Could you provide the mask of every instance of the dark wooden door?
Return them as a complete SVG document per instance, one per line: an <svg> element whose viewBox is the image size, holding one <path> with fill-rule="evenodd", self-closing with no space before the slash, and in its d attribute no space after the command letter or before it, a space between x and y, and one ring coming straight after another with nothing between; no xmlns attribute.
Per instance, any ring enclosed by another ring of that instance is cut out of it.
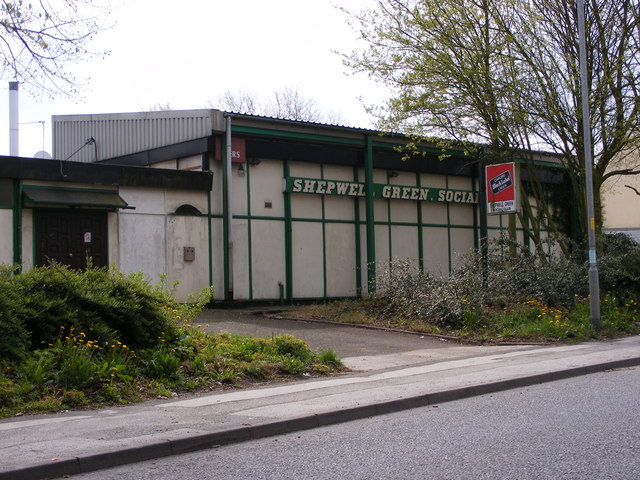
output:
<svg viewBox="0 0 640 480"><path fill-rule="evenodd" d="M96 268L107 266L108 259L107 252L107 212L39 210L34 215L36 238L36 265L46 265L53 260L69 266L74 269L86 269L88 257Z"/></svg>

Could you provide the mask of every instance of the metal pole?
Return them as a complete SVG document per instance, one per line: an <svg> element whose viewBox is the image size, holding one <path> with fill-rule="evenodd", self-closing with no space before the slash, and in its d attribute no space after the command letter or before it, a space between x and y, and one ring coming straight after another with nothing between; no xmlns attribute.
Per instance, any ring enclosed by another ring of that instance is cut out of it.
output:
<svg viewBox="0 0 640 480"><path fill-rule="evenodd" d="M229 301L233 300L234 280L233 271L234 267L233 258L233 208L232 204L233 194L232 182L233 184L232 171L232 120L230 114L226 118L226 148L224 169L224 173L226 180L226 210L225 215L227 239L227 262L228 266L227 277L227 288L226 297Z"/></svg>
<svg viewBox="0 0 640 480"><path fill-rule="evenodd" d="M589 267L590 310L592 326L597 330L601 329L599 280L596 253L596 237L595 233L596 225L594 206L592 171L592 158L588 83L587 74L586 41L585 14L584 0L577 0L580 72L583 131L585 179L588 225L587 224L588 240Z"/></svg>
<svg viewBox="0 0 640 480"><path fill-rule="evenodd" d="M9 104L10 126L10 156L19 156L19 82L15 81L13 82L9 82Z"/></svg>

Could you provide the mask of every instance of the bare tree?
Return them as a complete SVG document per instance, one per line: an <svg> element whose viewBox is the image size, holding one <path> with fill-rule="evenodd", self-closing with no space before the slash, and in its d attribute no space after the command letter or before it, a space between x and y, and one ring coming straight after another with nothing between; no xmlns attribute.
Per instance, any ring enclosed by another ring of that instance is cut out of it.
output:
<svg viewBox="0 0 640 480"><path fill-rule="evenodd" d="M97 32L107 27L103 22L108 12L102 0L41 0L32 2L0 0L0 56L2 76L17 80L22 84L40 91L70 95L75 93L78 83L68 69L68 65L100 53L89 51L89 44Z"/></svg>
<svg viewBox="0 0 640 480"><path fill-rule="evenodd" d="M232 112L273 117L278 118L298 121L338 123L342 121L340 113L332 112L327 113L323 112L315 99L306 96L296 87L287 86L279 90L275 91L267 102L260 102L254 93L241 90L237 92L226 91L218 98L218 107Z"/></svg>

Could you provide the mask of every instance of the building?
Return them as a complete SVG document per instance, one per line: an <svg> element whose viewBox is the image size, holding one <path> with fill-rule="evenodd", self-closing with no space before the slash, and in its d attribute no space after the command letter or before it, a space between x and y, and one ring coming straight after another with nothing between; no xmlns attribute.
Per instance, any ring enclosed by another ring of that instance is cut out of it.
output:
<svg viewBox="0 0 640 480"><path fill-rule="evenodd" d="M54 160L41 160L47 169L36 175L26 167L37 160L7 159L10 164L23 165L20 172L8 173L0 166L0 181L14 188L5 200L0 222L13 225L13 237L5 232L2 245L14 245L0 252L0 262L11 260L27 268L46 260L35 246L67 215L101 211L106 260L126 271L143 271L154 280L163 275L181 282L180 298L202 286L215 285L217 301L290 301L355 297L374 289L379 265L393 258L410 258L421 268L446 276L459 262L463 254L478 247L484 229L493 237L507 227L506 215L488 216L486 228L480 205L480 167L461 150L450 149L443 160L441 147L420 145L420 154L405 160L398 148L407 143L405 137L361 129L232 114L211 109L118 114L53 116ZM547 187L561 187L566 177L553 160L540 156L538 168ZM74 242L93 241L96 236L90 227L68 227ZM92 199L72 200L72 191L96 191ZM109 205L99 204L97 194L111 194ZM49 191L46 195L34 196L35 187ZM518 228L519 239L526 244L522 224ZM529 181L523 168L522 181Z"/></svg>
<svg viewBox="0 0 640 480"><path fill-rule="evenodd" d="M603 230L607 232L627 234L640 244L640 174L635 175L616 176L607 180L603 186L603 191L602 195L604 208ZM637 170L637 166L640 165L640 151L636 152L615 163L614 168L628 168Z"/></svg>

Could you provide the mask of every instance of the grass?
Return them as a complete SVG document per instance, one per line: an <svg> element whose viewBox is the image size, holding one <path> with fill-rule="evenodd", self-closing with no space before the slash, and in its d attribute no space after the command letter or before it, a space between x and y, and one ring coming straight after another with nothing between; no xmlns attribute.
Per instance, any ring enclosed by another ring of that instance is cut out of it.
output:
<svg viewBox="0 0 640 480"><path fill-rule="evenodd" d="M290 335L280 335L270 338L256 338L226 333L211 335L191 327L182 327L178 340L160 342L157 346L135 351L120 342L102 343L92 339L89 334L62 328L56 341L34 352L22 361L4 365L0 371L0 418L14 415L53 412L71 408L91 408L103 405L131 403L151 398L172 397L179 393L228 387L234 388L257 382L332 374L343 369L342 363L331 350L316 352L311 350L307 343Z"/></svg>
<svg viewBox="0 0 640 480"><path fill-rule="evenodd" d="M617 337L640 333L640 316L638 302L633 299L621 299L611 296L604 296L601 303L601 331L596 331L591 324L588 298L576 296L572 306L552 307L537 300L533 300L503 305L473 305L462 300L456 315L445 320L437 317L422 318L399 311L390 316L388 306L381 300L338 301L319 305L301 306L282 314L291 318L324 320L350 324L361 324L384 328L410 331L427 334L452 336L473 341L491 343L518 342L574 342Z"/></svg>

